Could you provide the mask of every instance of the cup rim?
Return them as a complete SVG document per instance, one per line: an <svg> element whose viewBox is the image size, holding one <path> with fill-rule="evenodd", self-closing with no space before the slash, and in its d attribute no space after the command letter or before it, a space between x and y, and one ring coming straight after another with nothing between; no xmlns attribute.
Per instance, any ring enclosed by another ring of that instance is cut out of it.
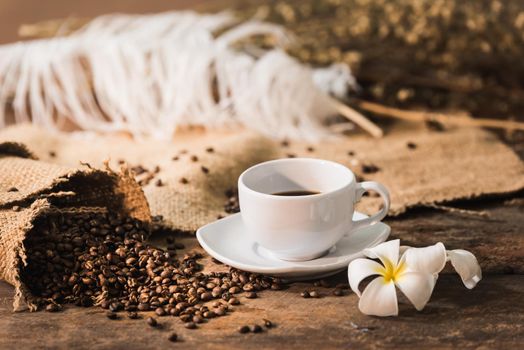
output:
<svg viewBox="0 0 524 350"><path fill-rule="evenodd" d="M316 158L298 157L300 158L283 158L262 162L250 167L241 173L238 179L238 190L244 190L251 194L260 196L266 198L270 198L274 200L288 201L297 200L303 200L311 198L321 198L333 194L346 188L356 182L354 173L347 167L339 163L333 161ZM260 167L266 166L270 163L284 163L286 162L300 162L323 163L328 163L339 168L348 173L349 177L349 180L340 186L329 191L315 194L296 196L282 196L260 192L252 189L244 183L244 179L248 173Z"/></svg>

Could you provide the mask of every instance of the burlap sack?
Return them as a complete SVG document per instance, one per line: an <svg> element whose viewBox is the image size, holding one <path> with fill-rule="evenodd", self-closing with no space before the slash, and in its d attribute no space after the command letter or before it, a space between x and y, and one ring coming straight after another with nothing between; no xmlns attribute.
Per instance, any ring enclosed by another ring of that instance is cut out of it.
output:
<svg viewBox="0 0 524 350"><path fill-rule="evenodd" d="M89 167L76 168L39 161L21 144L11 143L0 143L0 280L4 280L15 286L14 309L18 311L27 308L33 309L32 295L19 276L26 263L24 240L32 229L34 221L41 216L55 211L74 213L105 210L121 213L146 222L150 221L150 212L143 192L127 171L118 174L110 170L96 170ZM39 234L34 230L32 234Z"/></svg>
<svg viewBox="0 0 524 350"><path fill-rule="evenodd" d="M176 135L173 141L143 140L134 141L128 137L120 135L53 134L29 125L18 125L0 131L0 140L15 140L30 145L41 159L63 165L76 165L80 160L98 165L108 158L116 166L121 159L133 166L140 165L149 169L160 167L153 180L143 187L153 215L162 215L175 229L194 230L224 214L225 191L236 186L237 176L248 167L262 161L289 156L315 157L334 160L348 166L363 179L380 181L390 189L392 202L390 215L397 215L412 207L440 203L462 198L474 198L486 195L510 193L524 188L524 164L512 150L498 140L496 136L484 130L465 128L450 129L443 132L433 131L420 125L406 124L395 124L383 139L373 139L365 135L353 135L343 140L312 145L295 142L283 145L246 130L212 131L192 130ZM374 211L379 203L378 198L368 197L359 208L364 211ZM205 151L212 146L213 152ZM155 184L160 178L161 186ZM202 167L209 169L207 174Z"/></svg>

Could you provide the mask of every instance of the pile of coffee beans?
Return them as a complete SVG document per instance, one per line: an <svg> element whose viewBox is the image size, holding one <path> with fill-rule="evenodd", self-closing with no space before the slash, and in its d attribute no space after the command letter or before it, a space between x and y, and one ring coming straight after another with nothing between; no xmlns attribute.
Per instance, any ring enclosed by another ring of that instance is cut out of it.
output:
<svg viewBox="0 0 524 350"><path fill-rule="evenodd" d="M53 214L37 219L25 242L27 265L21 271L22 280L36 298L35 303L48 311L61 311L61 304L70 303L86 307L96 305L109 310L107 317L111 319L119 319L117 313L127 310L130 319L139 318L137 311L154 311L159 318L169 315L180 317L186 328L193 329L205 320L226 315L232 306L239 304L238 294L247 293L249 297L256 296L257 291L268 289L279 290L284 284L278 279L231 269L227 272L202 273L198 260L201 256L195 253L177 257L177 244L171 239L167 251L148 245L145 241L151 227L133 219L101 211L95 211L78 214ZM153 327L156 319L147 323ZM154 222L153 227L157 229L161 226Z"/></svg>

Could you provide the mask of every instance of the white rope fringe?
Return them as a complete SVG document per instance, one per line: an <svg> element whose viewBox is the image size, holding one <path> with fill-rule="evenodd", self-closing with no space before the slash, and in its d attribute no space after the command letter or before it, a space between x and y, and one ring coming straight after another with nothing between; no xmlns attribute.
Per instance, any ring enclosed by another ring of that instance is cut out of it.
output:
<svg viewBox="0 0 524 350"><path fill-rule="evenodd" d="M281 48L291 39L280 26L253 21L235 25L235 18L228 13L203 15L192 12L170 12L154 15L111 15L98 17L70 36L16 43L0 46L0 128L7 124L7 109L13 107L15 122L32 122L50 129L59 129L66 123L72 123L82 129L101 132L128 131L136 137L152 136L159 138L171 138L177 126L197 124L212 127L239 123L275 138L303 139L314 141L333 134L322 122L337 112L328 95L344 96L350 87L357 87L348 66L338 64L316 72L287 55ZM232 44L247 37L261 34L271 34L276 40L276 47L257 55L232 48ZM212 33L228 29L216 38Z"/></svg>

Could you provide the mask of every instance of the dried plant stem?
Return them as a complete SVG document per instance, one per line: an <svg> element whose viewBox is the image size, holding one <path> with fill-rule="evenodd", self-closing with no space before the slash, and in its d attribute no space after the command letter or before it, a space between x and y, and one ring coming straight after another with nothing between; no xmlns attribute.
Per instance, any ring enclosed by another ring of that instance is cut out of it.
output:
<svg viewBox="0 0 524 350"><path fill-rule="evenodd" d="M511 130L524 130L524 122L513 121L509 120L503 120L484 118L471 118L463 116L421 111L408 111L382 105L377 103L365 101L356 101L356 106L366 111L371 112L386 117L394 118L416 122L427 121L436 121L442 124L448 125L467 126L485 127L490 128L495 128Z"/></svg>
<svg viewBox="0 0 524 350"><path fill-rule="evenodd" d="M360 113L352 108L342 103L337 100L333 99L332 102L339 113L346 118L351 121L376 138L380 138L384 135L382 129Z"/></svg>

